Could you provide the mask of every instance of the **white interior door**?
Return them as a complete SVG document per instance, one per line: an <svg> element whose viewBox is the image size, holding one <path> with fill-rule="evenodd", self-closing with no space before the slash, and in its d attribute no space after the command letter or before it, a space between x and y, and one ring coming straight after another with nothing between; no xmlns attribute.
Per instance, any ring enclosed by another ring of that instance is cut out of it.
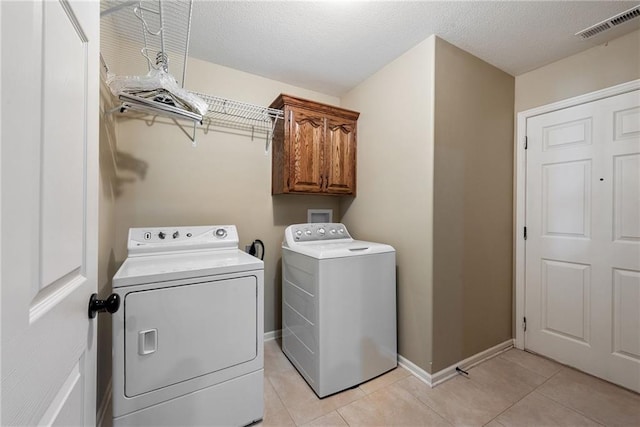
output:
<svg viewBox="0 0 640 427"><path fill-rule="evenodd" d="M526 348L628 388L640 392L640 91L635 91L527 119L526 225L527 229L525 286Z"/></svg>
<svg viewBox="0 0 640 427"><path fill-rule="evenodd" d="M88 320L87 309L90 296L97 288L98 102L99 67L99 2L56 1L1 2L2 112L1 196L2 246L2 320L1 349L2 425L95 425L95 321Z"/></svg>

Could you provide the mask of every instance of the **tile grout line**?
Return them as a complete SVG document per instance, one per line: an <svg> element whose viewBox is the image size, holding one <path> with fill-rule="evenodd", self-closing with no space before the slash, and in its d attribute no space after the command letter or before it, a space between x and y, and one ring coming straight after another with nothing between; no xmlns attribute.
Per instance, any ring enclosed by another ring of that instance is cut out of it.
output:
<svg viewBox="0 0 640 427"><path fill-rule="evenodd" d="M456 425L453 421L451 421L446 417L441 414L432 407L426 402L422 401L420 398L410 391L403 389L401 386L400 388L406 391L418 404L423 406L437 415L443 420L448 423L453 427ZM402 380L412 377L419 380L419 379L410 373L406 376L382 387L364 396L367 397L376 392L380 391L393 385Z"/></svg>
<svg viewBox="0 0 640 427"><path fill-rule="evenodd" d="M294 424L294 425L298 427L305 424L298 424L295 419L292 412L288 407L285 401L279 393L271 380L269 376L265 375L271 386L276 394L276 395L282 404L290 418ZM282 351L282 350L278 345L279 349L279 353L277 357L283 356L287 363L288 363L295 369L289 360L286 356ZM312 420L308 422L312 422Z"/></svg>
<svg viewBox="0 0 640 427"><path fill-rule="evenodd" d="M577 409L567 405L542 392L538 392L543 396L565 408L569 410L579 414L592 421L604 427L604 426L608 425L606 423L599 421ZM552 377L554 377L565 369L570 368L563 365L562 369L555 373ZM533 391L537 391L539 387L541 387L548 381L546 381Z"/></svg>
<svg viewBox="0 0 640 427"><path fill-rule="evenodd" d="M363 392L365 396L367 396L376 392L380 390L396 383L407 378L407 377L412 376L412 372L408 372L404 377L398 378L394 380L389 383L382 386L369 392L367 392L360 387L361 385L366 383L366 382L359 385L356 387L359 389ZM368 381L374 381L374 380L383 376L389 374L390 371L389 371L380 375L380 376ZM399 366L395 369L402 369L407 370Z"/></svg>
<svg viewBox="0 0 640 427"><path fill-rule="evenodd" d="M537 375L542 376L544 375L542 375L528 367L516 361L509 359L505 357L502 357L502 354L498 355L498 357L499 357L503 360L513 363L526 370ZM564 366L558 362L550 360L532 353L529 353L525 351L525 353L538 357L540 357L544 360L547 360L552 362L560 366L560 369L552 374L549 378L550 378L556 375Z"/></svg>
<svg viewBox="0 0 640 427"><path fill-rule="evenodd" d="M335 410L339 417L344 421L347 426L351 426L350 425L348 422L337 409Z"/></svg>
<svg viewBox="0 0 640 427"><path fill-rule="evenodd" d="M266 378L270 385L273 389L276 395L276 396L280 401L285 410L294 424L294 425L298 426L291 412L278 392L276 388L271 380L268 375L265 375Z"/></svg>
<svg viewBox="0 0 640 427"><path fill-rule="evenodd" d="M507 411L533 393L540 387L550 380L552 378L562 371L562 366L559 370L554 373L543 382L539 385L535 387L528 393L518 400L509 405L509 406L499 413L493 418L486 423L487 424L495 420L497 423L502 424L496 419L501 415ZM507 359L503 359L518 365L537 375L542 376L538 374L516 362L511 361ZM484 387L479 383L475 381L470 377L468 378L476 384L476 385Z"/></svg>
<svg viewBox="0 0 640 427"><path fill-rule="evenodd" d="M434 408L430 406L427 402L424 402L412 393L410 391L409 394L420 404L421 404L428 409L432 411L437 415L443 420L448 423L453 427L457 425L454 421L450 421L448 418L441 414Z"/></svg>
<svg viewBox="0 0 640 427"><path fill-rule="evenodd" d="M510 404L509 406L499 413L493 418L486 423L489 423L495 420L497 422L502 425L497 419L499 416L506 412L514 406L520 402L533 393L537 390L537 388L538 387L534 388L528 393L518 400ZM541 385L547 382L551 377L550 377L544 381ZM552 377L556 375L554 374L553 373Z"/></svg>
<svg viewBox="0 0 640 427"><path fill-rule="evenodd" d="M317 419L327 415L333 411L337 412L341 416L337 410L368 396L365 392L358 387L354 387L354 389L357 388L362 392L363 396L350 402L338 407L334 408L333 410L319 416L302 424L298 424L295 419L292 413L289 409L283 398L281 397L273 383L270 379L268 375L265 376L271 385L274 391L293 422L297 427L299 427L312 422ZM292 363L288 359L287 360L288 363ZM345 420L345 423L349 424ZM308 384L304 383L308 386ZM312 393L314 393L312 389Z"/></svg>
<svg viewBox="0 0 640 427"><path fill-rule="evenodd" d="M422 401L418 396L416 396L412 393L411 393L415 398L416 400L424 405L435 413L444 420L452 425L452 426L456 426L456 425L455 421L451 420L447 417L439 412L427 402ZM450 381L453 377L450 379L446 381Z"/></svg>

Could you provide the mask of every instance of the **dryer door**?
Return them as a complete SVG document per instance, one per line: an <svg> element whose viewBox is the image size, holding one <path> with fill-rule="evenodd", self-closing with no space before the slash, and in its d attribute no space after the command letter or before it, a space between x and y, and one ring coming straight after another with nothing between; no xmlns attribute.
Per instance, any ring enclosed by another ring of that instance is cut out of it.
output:
<svg viewBox="0 0 640 427"><path fill-rule="evenodd" d="M255 276L243 277L128 293L124 299L125 335L125 396L132 397L217 371L252 360L257 357L257 309L258 281Z"/></svg>

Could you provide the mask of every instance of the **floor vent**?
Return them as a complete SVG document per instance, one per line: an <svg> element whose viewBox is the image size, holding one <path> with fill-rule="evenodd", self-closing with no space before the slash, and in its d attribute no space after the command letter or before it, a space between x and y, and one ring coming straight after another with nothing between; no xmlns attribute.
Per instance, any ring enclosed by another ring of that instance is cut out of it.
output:
<svg viewBox="0 0 640 427"><path fill-rule="evenodd" d="M574 34L582 39L588 39L607 30L636 18L640 17L640 5L639 5L605 20L578 32Z"/></svg>

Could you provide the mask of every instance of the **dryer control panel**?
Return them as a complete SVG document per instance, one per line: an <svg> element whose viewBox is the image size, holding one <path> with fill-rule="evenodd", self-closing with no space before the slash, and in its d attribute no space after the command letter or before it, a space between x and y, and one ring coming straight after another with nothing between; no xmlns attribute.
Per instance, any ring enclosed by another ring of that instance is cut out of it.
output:
<svg viewBox="0 0 640 427"><path fill-rule="evenodd" d="M290 246L299 243L308 242L331 241L334 243L338 240L347 242L353 240L344 225L340 223L308 223L306 224L300 224L290 225L285 231L285 242Z"/></svg>
<svg viewBox="0 0 640 427"><path fill-rule="evenodd" d="M238 247L239 240L236 225L219 225L215 226L195 226L130 228L128 238L128 256L145 255L156 253L164 253L187 252L199 250L234 249Z"/></svg>

